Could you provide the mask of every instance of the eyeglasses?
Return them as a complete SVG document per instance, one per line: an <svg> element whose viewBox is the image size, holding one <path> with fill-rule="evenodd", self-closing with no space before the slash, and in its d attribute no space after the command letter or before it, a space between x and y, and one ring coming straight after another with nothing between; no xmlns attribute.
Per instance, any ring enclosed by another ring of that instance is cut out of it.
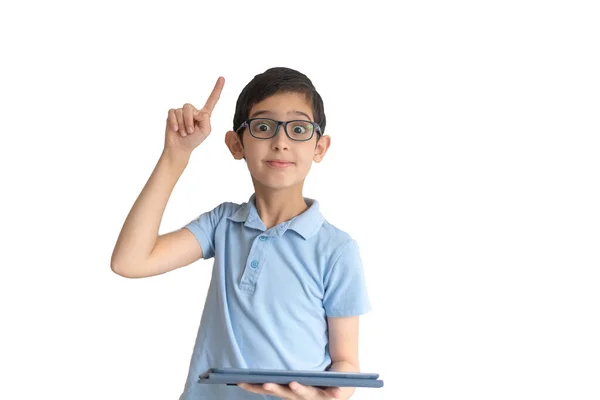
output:
<svg viewBox="0 0 600 400"><path fill-rule="evenodd" d="M241 129L248 127L251 135L256 138L261 139L269 139L273 137L278 133L280 125L283 125L287 136L294 141L307 141L311 139L316 131L318 135L321 135L321 129L318 123L305 120L279 121L267 118L251 118L242 123L236 131L238 134ZM291 131L287 129L291 126Z"/></svg>

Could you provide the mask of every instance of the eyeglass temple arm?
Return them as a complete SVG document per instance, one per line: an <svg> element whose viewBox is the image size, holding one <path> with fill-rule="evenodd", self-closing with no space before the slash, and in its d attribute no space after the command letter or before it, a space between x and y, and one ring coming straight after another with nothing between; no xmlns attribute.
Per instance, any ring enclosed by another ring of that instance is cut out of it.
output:
<svg viewBox="0 0 600 400"><path fill-rule="evenodd" d="M235 131L236 133L240 131L239 130L248 126L247 121L244 121Z"/></svg>

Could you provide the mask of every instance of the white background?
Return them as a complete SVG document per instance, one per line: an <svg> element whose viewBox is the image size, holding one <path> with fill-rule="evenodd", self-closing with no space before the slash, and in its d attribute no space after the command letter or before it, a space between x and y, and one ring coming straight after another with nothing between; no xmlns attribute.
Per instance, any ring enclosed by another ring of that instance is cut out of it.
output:
<svg viewBox="0 0 600 400"><path fill-rule="evenodd" d="M361 320L360 353L362 371L381 373L385 388L357 390L354 399L598 399L600 395L600 206L600 114L600 16L591 1L415 2L196 2L191 1L5 2L0 8L1 74L1 281L0 399L177 399L184 384L209 281L212 259L159 276L134 281L112 274L109 257L126 216L151 173L162 150L167 111L188 102L202 106L219 75L226 77L225 87L213 115L211 136L192 154L192 160L174 190L162 221L160 234L174 230L224 201L245 202L253 191L245 162L232 159L223 142L225 132L231 128L237 95L254 76L273 66L287 66L307 74L323 97L332 147L322 163L313 165L303 195L319 200L324 217L359 241L374 310Z"/></svg>

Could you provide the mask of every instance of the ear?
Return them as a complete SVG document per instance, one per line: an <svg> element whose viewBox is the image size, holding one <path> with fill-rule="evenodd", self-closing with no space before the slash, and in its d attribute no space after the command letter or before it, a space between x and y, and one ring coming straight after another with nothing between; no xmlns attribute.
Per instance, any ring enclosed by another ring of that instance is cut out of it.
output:
<svg viewBox="0 0 600 400"><path fill-rule="evenodd" d="M225 139L225 143L235 159L238 160L244 158L244 150L243 145L238 134L234 131L230 131L232 130L226 132Z"/></svg>
<svg viewBox="0 0 600 400"><path fill-rule="evenodd" d="M313 158L314 161L318 163L323 159L330 145L331 140L330 136L326 135L323 135L318 141L315 150Z"/></svg>

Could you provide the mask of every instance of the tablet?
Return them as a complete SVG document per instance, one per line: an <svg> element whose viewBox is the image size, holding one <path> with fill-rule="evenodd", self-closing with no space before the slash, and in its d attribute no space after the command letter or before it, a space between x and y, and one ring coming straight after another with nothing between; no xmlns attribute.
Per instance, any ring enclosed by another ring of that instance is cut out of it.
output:
<svg viewBox="0 0 600 400"><path fill-rule="evenodd" d="M365 387L378 388L383 387L383 381L377 379L380 374L374 373L324 371L296 370L253 369L232 368L211 368L199 375L198 383L207 384L217 384L236 385L239 383L249 383L253 384L274 383L286 385L295 381L304 385L322 387Z"/></svg>

